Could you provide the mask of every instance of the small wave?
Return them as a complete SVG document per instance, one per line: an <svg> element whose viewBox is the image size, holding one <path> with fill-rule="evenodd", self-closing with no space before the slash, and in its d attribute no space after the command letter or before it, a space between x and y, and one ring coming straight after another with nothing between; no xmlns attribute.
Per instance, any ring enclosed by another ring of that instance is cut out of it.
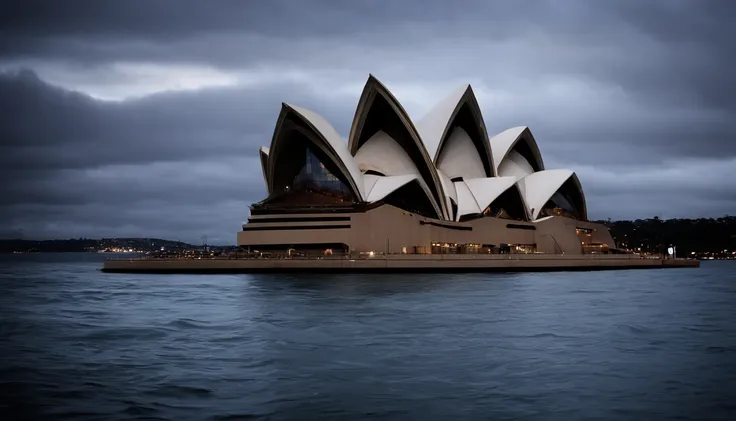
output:
<svg viewBox="0 0 736 421"><path fill-rule="evenodd" d="M115 340L138 339L157 339L166 336L166 333L158 329L152 328L115 328L111 329L107 329L97 330L92 332L75 338L75 339L94 340Z"/></svg>
<svg viewBox="0 0 736 421"><path fill-rule="evenodd" d="M30 321L20 320L12 320L7 320L0 324L0 335L4 336L9 336L18 333L23 334L27 332L37 328L39 326L35 323Z"/></svg>
<svg viewBox="0 0 736 421"><path fill-rule="evenodd" d="M651 330L646 327L642 326L638 326L626 324L623 324L616 326L620 329L627 331L631 333L646 333L650 331Z"/></svg>
<svg viewBox="0 0 736 421"><path fill-rule="evenodd" d="M736 347L730 346L720 347L722 346L711 346L706 348L706 352L709 353L736 353Z"/></svg>
<svg viewBox="0 0 736 421"><path fill-rule="evenodd" d="M46 392L50 397L68 400L77 399L82 400L86 399L90 397L90 393L86 392L82 390L54 390Z"/></svg>
<svg viewBox="0 0 736 421"><path fill-rule="evenodd" d="M10 380L6 381L0 381L0 389L11 390L16 390L25 388L34 389L47 389L51 390L55 389L59 387L59 385L55 383L50 383L41 381L27 380Z"/></svg>
<svg viewBox="0 0 736 421"><path fill-rule="evenodd" d="M203 397L212 395L212 390L205 388L188 386L174 385L166 385L161 387L150 392L152 395L171 397L194 396Z"/></svg>
<svg viewBox="0 0 736 421"><path fill-rule="evenodd" d="M239 343L243 342L246 337L244 336L224 336L222 337L214 338L210 341L213 343Z"/></svg>
<svg viewBox="0 0 736 421"><path fill-rule="evenodd" d="M270 415L252 414L229 414L225 415L217 415L210 418L211 420L216 421L228 421L249 420L259 419L262 418L267 417Z"/></svg>
<svg viewBox="0 0 736 421"><path fill-rule="evenodd" d="M166 326L180 328L184 329L193 328L205 328L206 326L200 322L192 319L181 318L173 321L166 324Z"/></svg>
<svg viewBox="0 0 736 421"><path fill-rule="evenodd" d="M86 417L97 417L108 416L109 414L98 412L85 411L81 411L75 410L77 411L72 411L54 412L49 414L55 419L66 419L77 420Z"/></svg>
<svg viewBox="0 0 736 421"><path fill-rule="evenodd" d="M697 326L684 326L684 329L697 332L721 332L722 330L723 329L709 327Z"/></svg>
<svg viewBox="0 0 736 421"><path fill-rule="evenodd" d="M530 339L547 338L552 338L567 339L574 338L574 336L570 336L554 334L555 333L546 332L548 333L543 333L528 335L513 335L508 337L517 338L526 338Z"/></svg>
<svg viewBox="0 0 736 421"><path fill-rule="evenodd" d="M569 292L571 293L575 293L590 294L605 294L609 292L610 291L600 290L573 290Z"/></svg>
<svg viewBox="0 0 736 421"><path fill-rule="evenodd" d="M149 416L152 414L159 412L157 409L145 406L135 402L129 401L122 402L128 405L128 406L120 412L130 415L145 415Z"/></svg>
<svg viewBox="0 0 736 421"><path fill-rule="evenodd" d="M101 383L89 381L86 381L81 384L84 386L85 386L97 388L103 388L106 386L102 384Z"/></svg>

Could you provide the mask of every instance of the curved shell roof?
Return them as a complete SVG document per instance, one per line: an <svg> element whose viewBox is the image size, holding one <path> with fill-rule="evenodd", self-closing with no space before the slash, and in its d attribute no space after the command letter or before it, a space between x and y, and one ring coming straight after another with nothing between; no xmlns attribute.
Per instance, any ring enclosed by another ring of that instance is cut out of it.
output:
<svg viewBox="0 0 736 421"><path fill-rule="evenodd" d="M419 176L419 171L416 164L401 146L390 136L382 131L378 131L365 142L353 158L362 172L373 171L389 176L411 174Z"/></svg>
<svg viewBox="0 0 736 421"><path fill-rule="evenodd" d="M451 213L448 219L452 220L456 220L456 215L452 214L452 205L453 201L457 206L458 201L457 192L455 186L451 180L442 170L438 169L437 171L441 181L443 189L446 195L447 206Z"/></svg>
<svg viewBox="0 0 736 421"><path fill-rule="evenodd" d="M313 127L316 132L321 134L324 139L340 161L346 168L353 180L360 193L360 197L365 197L365 194L362 181L362 174L347 148L346 144L340 137L338 133L330 123L326 121L323 117L316 113L301 107L293 106L287 104Z"/></svg>
<svg viewBox="0 0 736 421"><path fill-rule="evenodd" d="M315 146L322 150L340 170L350 186L358 200L364 200L363 176L354 160L347 150L345 143L341 140L335 129L323 118L317 114L306 109L282 103L282 110L276 126L269 151L267 178L269 182L269 192L274 191L274 172L278 169L274 168L278 156L284 153L288 154L290 150L289 145L283 145L288 137L282 136L282 125L291 118L295 118L304 123L313 136L309 137L315 142Z"/></svg>
<svg viewBox="0 0 736 421"><path fill-rule="evenodd" d="M535 172L534 169L527 159L523 157L520 153L515 150L511 150L507 155L498 168L498 172L500 176L509 176L514 177L518 180Z"/></svg>
<svg viewBox="0 0 736 421"><path fill-rule="evenodd" d="M476 139L477 145L473 144L466 132L465 135L471 142L472 148L466 148L464 144L461 151L455 151L454 155L460 155L465 159L472 159L477 160L481 163L483 171L482 177L491 177L495 175L495 169L487 132L480 108L470 85L464 85L437 103L416 125L418 131L435 165L441 168L440 162L443 154L454 147L457 143L447 141L452 138L455 127L456 119L463 106L468 106L473 125L479 138Z"/></svg>
<svg viewBox="0 0 736 421"><path fill-rule="evenodd" d="M376 202L409 183L417 181L435 210L437 219L457 220L464 215L480 213L509 188L518 189L529 218L536 221L543 207L568 180L572 180L582 200L581 217L587 218L583 191L577 176L570 170L545 170L541 154L529 129L524 126L511 128L489 139L472 87L465 85L442 100L415 126L401 105L385 86L371 75L368 79L357 107L347 143L342 139L332 125L318 114L304 108L283 103L270 148L262 147L259 152L264 177L270 194L273 190L276 159L280 154L289 153L290 147L281 132L286 121L295 121L298 129L328 157L347 181L357 200L363 202ZM376 103L379 111L372 115L372 108ZM458 112L463 123L458 124Z"/></svg>
<svg viewBox="0 0 736 421"><path fill-rule="evenodd" d="M416 175L384 176L380 176L369 174L365 176L368 198L368 202L376 202L381 200L402 187L412 182L417 182L428 198L431 198L431 193L423 180ZM434 211L440 216L440 209L433 203Z"/></svg>
<svg viewBox="0 0 736 421"><path fill-rule="evenodd" d="M490 140L495 166L496 174L503 175L499 173L499 169L507 158L509 154L520 141L525 142L531 153L533 161L528 163L538 171L544 170L544 165L541 153L531 132L526 126L518 126L506 130L492 137Z"/></svg>
<svg viewBox="0 0 736 421"><path fill-rule="evenodd" d="M361 136L365 126L366 120L377 97L383 98L389 106L391 111L398 119L408 135L410 141L402 146L410 156L415 156L415 164L432 194L433 203L439 204L443 217L447 218L448 213L445 204L445 196L434 165L428 154L412 121L402 106L385 86L372 75L369 75L357 107L349 135L348 146L350 153L355 157L362 145Z"/></svg>
<svg viewBox="0 0 736 421"><path fill-rule="evenodd" d="M269 180L268 175L268 166L269 148L265 147L261 147L259 150L259 156L262 170L265 184L266 184L269 195L271 193Z"/></svg>
<svg viewBox="0 0 736 421"><path fill-rule="evenodd" d="M385 176L366 175L366 178L371 180L370 182L371 188L368 192L368 202L374 202L379 201L406 184L417 179L417 175Z"/></svg>
<svg viewBox="0 0 736 421"><path fill-rule="evenodd" d="M466 131L460 127L455 127L449 135L440 154L438 159L435 163L438 169L443 171L451 178L459 177L468 178L478 178L487 177L484 165L474 145L472 140Z"/></svg>
<svg viewBox="0 0 736 421"><path fill-rule="evenodd" d="M578 191L581 196L583 207L580 211L582 214L583 218L587 218L585 204L584 194L580 183L576 175L573 171L564 169L556 169L537 172L527 176L518 182L527 206L528 212L532 220L538 219L539 214L544 206L561 187L567 181L572 179Z"/></svg>
<svg viewBox="0 0 736 421"><path fill-rule="evenodd" d="M394 185L394 190L415 179L419 180L424 190L429 191L428 199L438 213L435 217L442 219L442 211L422 177L416 164L401 146L385 132L379 130L364 143L355 155L354 160L362 172L372 171L374 175L369 173L364 175L368 203L379 200L392 191L388 191L378 199L372 192L377 189L374 183L380 182L382 190ZM399 184L398 180L407 180ZM387 182L387 178L395 181Z"/></svg>
<svg viewBox="0 0 736 421"><path fill-rule="evenodd" d="M471 214L480 213L497 199L502 194L510 188L517 188L515 177L492 177L490 178L479 178L460 181L454 183L458 191L463 191L466 196L469 193L473 200L466 199L467 204L463 204L462 209L458 208L458 215L456 215L456 220L465 215Z"/></svg>

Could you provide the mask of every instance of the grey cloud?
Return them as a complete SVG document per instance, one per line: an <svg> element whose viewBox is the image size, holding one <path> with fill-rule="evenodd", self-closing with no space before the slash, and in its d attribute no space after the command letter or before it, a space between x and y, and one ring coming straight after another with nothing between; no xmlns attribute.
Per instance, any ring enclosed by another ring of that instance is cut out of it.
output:
<svg viewBox="0 0 736 421"><path fill-rule="evenodd" d="M257 148L269 145L280 103L270 95L292 98L295 103L314 108L321 100L298 86L280 85L267 92L263 88L166 93L123 102L105 102L49 85L36 77L30 70L14 74L0 74L0 110L6 117L6 124L0 125L0 175L4 181L0 186L0 195L4 198L0 216L5 222L4 232L10 235L19 232L33 238L96 236L108 235L147 236L146 229L175 236L187 241L197 241L200 231L229 243L248 213L248 205L262 199L265 193ZM326 109L336 120L349 122L353 105L349 107L336 102Z"/></svg>
<svg viewBox="0 0 736 421"><path fill-rule="evenodd" d="M85 95L50 86L39 79L30 70L15 74L0 74L0 109L5 117L5 123L0 128L0 136L3 140L0 162L5 170L37 168L41 170L52 168L81 168L114 164L179 160L217 156L248 156L260 146L269 144L280 105L278 98L292 98L299 104L311 105L319 101L297 86L283 85L251 89L223 89L155 95L138 100L119 102L104 102L95 100Z"/></svg>
<svg viewBox="0 0 736 421"><path fill-rule="evenodd" d="M265 190L257 158L230 158L210 161L171 162L56 171L49 176L33 180L18 180L0 186L0 194L7 199L0 210L0 216L4 221L4 230L21 231L30 237L45 238L57 236L63 231L65 236L149 236L147 229L171 238L172 234L185 241L195 241L203 233L215 238L227 238L230 243L241 222L247 217L249 205L263 198Z"/></svg>
<svg viewBox="0 0 736 421"><path fill-rule="evenodd" d="M0 110L5 118L0 128L0 172L2 176L0 217L9 222L5 231L37 236L174 235L194 241L205 231L230 243L238 224L247 214L247 205L262 198L264 191L255 149L269 144L281 100L307 107L325 116L345 136L367 73L374 73L393 90L415 119L462 82L474 85L490 134L517 125L530 125L549 167L568 167L579 172L593 217L716 216L736 207L732 177L736 164L736 96L733 91L736 60L731 44L736 32L729 20L736 8L733 2L662 0L495 2L393 2L287 1L217 3L217 7L199 2L18 2L3 9L0 21L0 69L32 68L30 72L0 74ZM234 77L235 86L162 93L115 102L101 101L69 88L100 87L122 91L141 82L138 75L117 69L119 63L154 65L174 75L178 67L204 66ZM58 80L58 87L42 79Z"/></svg>
<svg viewBox="0 0 736 421"><path fill-rule="evenodd" d="M108 36L134 37L139 36L164 39L215 32L251 32L273 36L294 37L308 35L328 36L370 31L391 25L399 26L414 22L433 22L444 18L453 24L460 20L479 24L485 20L499 21L524 17L539 17L556 8L553 2L538 2L535 8L515 8L503 3L491 4L479 0L467 1L460 7L438 0L423 1L421 8L410 2L392 2L378 5L373 2L345 2L338 0L316 0L308 3L285 0L275 0L264 2L222 1L215 7L195 1L132 1L104 4L90 0L72 0L58 4L32 0L7 7L0 22L8 32L31 35L88 35L92 33ZM481 12L468 17L468 10Z"/></svg>
<svg viewBox="0 0 736 421"><path fill-rule="evenodd" d="M505 86L556 75L569 75L621 88L642 103L657 104L677 102L700 107L733 110L734 95L728 95L729 69L736 64L730 41L736 34L728 20L736 7L729 2L658 1L604 1L593 4L585 1L517 3L461 2L423 2L420 8L411 2L390 2L379 7L359 2L237 2L214 8L197 2L188 4L117 2L111 5L97 2L17 3L4 17L6 47L0 47L0 55L7 62L32 57L84 63L93 67L119 61L206 63L219 67L236 69L263 66L312 68L338 67L364 74L368 72L390 75L393 79L422 77L428 83L458 75L479 80L493 86Z"/></svg>

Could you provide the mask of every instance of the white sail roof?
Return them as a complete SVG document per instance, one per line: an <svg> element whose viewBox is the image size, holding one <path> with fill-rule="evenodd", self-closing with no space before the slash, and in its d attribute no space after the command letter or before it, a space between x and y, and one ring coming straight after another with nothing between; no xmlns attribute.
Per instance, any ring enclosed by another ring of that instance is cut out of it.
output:
<svg viewBox="0 0 736 421"><path fill-rule="evenodd" d="M448 211L448 215L450 220L455 220L456 215L452 214L452 205L453 201L457 206L458 201L457 192L455 187L453 183L449 177L445 173L438 169L437 172L439 177L442 184L443 190L446 194L446 198Z"/></svg>
<svg viewBox="0 0 736 421"><path fill-rule="evenodd" d="M370 74L358 103L347 142L341 139L334 127L318 114L304 108L283 103L270 148L262 147L259 152L264 178L271 194L274 184L286 184L293 169L276 179L277 165L296 166L295 157L287 157L290 151L301 150L299 145L288 143L287 137L297 142L305 141L320 149L320 160L326 156L332 166L330 170L348 183L357 201L372 202L381 200L408 183L417 182L426 193L438 219L457 220L464 215L480 213L511 187L518 189L529 219L535 220L551 197L555 202L565 202L556 193L565 184L565 195L569 194L567 182L572 178L580 196L572 198L582 217L586 217L584 195L577 176L570 170L545 170L541 154L531 131L525 126L513 127L489 139L477 101L471 87L465 84L440 101L415 125L390 91ZM304 133L304 140L288 133Z"/></svg>
<svg viewBox="0 0 736 421"><path fill-rule="evenodd" d="M525 126L518 126L506 130L492 137L490 141L496 172L499 175L504 176L504 174L499 173L499 169L509 154L520 141L526 142L534 160L528 164L540 170L544 170L544 166L542 157L535 140L532 135L530 130Z"/></svg>
<svg viewBox="0 0 736 421"><path fill-rule="evenodd" d="M444 193L433 162L429 156L413 123L403 107L388 89L371 74L367 81L358 104L350 132L348 143L348 149L353 156L357 156L358 152L369 140L374 138L375 134L371 132L371 138L361 141L363 129L372 107L375 103L375 99L380 96L386 103L401 123L409 139L409 143L401 147L406 148L406 156L419 158L412 158L420 176L430 190L433 206L437 205L441 211L440 218L447 218L447 212Z"/></svg>
<svg viewBox="0 0 736 421"><path fill-rule="evenodd" d="M270 189L270 185L268 175L268 164L269 148L265 147L261 147L259 150L259 155L263 176L265 184L269 194L271 193Z"/></svg>
<svg viewBox="0 0 736 421"><path fill-rule="evenodd" d="M459 104L468 89L471 85L465 84L457 89L441 100L430 109L416 124L417 130L430 156L435 160L437 159L440 145Z"/></svg>
<svg viewBox="0 0 736 421"><path fill-rule="evenodd" d="M371 185L371 189L368 193L368 202L374 202L379 201L410 182L418 179L416 175L384 176L366 175L366 178L372 180Z"/></svg>
<svg viewBox="0 0 736 421"><path fill-rule="evenodd" d="M451 178L459 177L468 178L486 178L486 173L482 161L473 142L467 132L460 127L456 127L452 131L447 139L436 163L438 170L441 170Z"/></svg>
<svg viewBox="0 0 736 421"><path fill-rule="evenodd" d="M383 131L378 131L362 145L354 159L361 171L365 172L372 171L381 175L367 173L363 176L366 184L366 189L368 196L367 201L372 202L379 200L391 192L390 191L378 198L373 191L382 191L390 186L395 186L394 190L415 179L420 181L424 189L428 190L415 163L397 142ZM431 194L427 198L439 212L437 217L442 218L442 211ZM381 179L380 185L375 185Z"/></svg>
<svg viewBox="0 0 736 421"><path fill-rule="evenodd" d="M497 171L499 176L507 176L514 177L518 180L530 174L534 173L534 169L527 159L525 158L515 150L511 150L503 160L499 166Z"/></svg>
<svg viewBox="0 0 736 421"><path fill-rule="evenodd" d="M341 139L333 127L323 118L317 114L304 108L282 103L282 109L275 128L269 152L268 167L266 174L269 186L269 192L274 190L276 166L281 156L290 154L295 150L289 142L290 136L283 134L293 132L294 127L290 126L294 124L311 133L307 136L309 143L321 150L340 172L358 201L362 201L364 197L364 190L362 174L354 160L347 150L346 144ZM288 128L284 130L284 125L290 122Z"/></svg>
<svg viewBox="0 0 736 421"><path fill-rule="evenodd" d="M458 215L455 216L457 221L461 216L481 212L490 205L502 194L510 188L515 188L516 179L513 177L491 177L489 178L479 178L460 181L454 183L457 189L458 193L463 190L463 196L458 195L461 202L458 205ZM466 200L470 203L461 203ZM469 191L470 196L466 195ZM472 200L469 199L472 195Z"/></svg>
<svg viewBox="0 0 736 421"><path fill-rule="evenodd" d="M462 215L477 214L483 212L467 184L462 181L454 183L457 193L458 201L457 205L458 207L457 213L454 220L458 221Z"/></svg>
<svg viewBox="0 0 736 421"><path fill-rule="evenodd" d="M452 162L456 159L480 164L480 171L477 170L477 165L470 166L466 169L477 171L471 173L463 173L456 176L471 177L489 177L495 175L492 153L484 121L478 104L471 86L466 84L451 93L439 102L416 124L417 130L429 154L438 168L443 169L441 162ZM458 114L464 106L469 106L475 140L479 144L475 145L465 129L456 130L460 127L455 124ZM464 134L471 147L464 142L452 141L454 136L460 136L460 132ZM453 169L445 168L446 173L451 177L455 177ZM443 158L443 154L449 154L453 159ZM457 147L461 150L453 150Z"/></svg>
<svg viewBox="0 0 736 421"><path fill-rule="evenodd" d="M353 158L359 169L364 172L369 171L374 171L387 176L401 175L405 175L409 174L419 176L419 171L416 164L401 146L391 137L383 131L378 131L364 143Z"/></svg>
<svg viewBox="0 0 736 421"><path fill-rule="evenodd" d="M301 116L321 135L344 165L360 193L360 197L365 197L362 174L349 151L346 144L341 138L333 126L318 114L307 109L286 104Z"/></svg>
<svg viewBox="0 0 736 421"><path fill-rule="evenodd" d="M582 189L576 175L573 171L564 169L557 169L555 170L545 170L531 174L518 181L526 203L529 215L532 220L536 220L544 206L560 188L567 181L572 178L575 182L584 203L584 197ZM584 218L585 209L581 209Z"/></svg>

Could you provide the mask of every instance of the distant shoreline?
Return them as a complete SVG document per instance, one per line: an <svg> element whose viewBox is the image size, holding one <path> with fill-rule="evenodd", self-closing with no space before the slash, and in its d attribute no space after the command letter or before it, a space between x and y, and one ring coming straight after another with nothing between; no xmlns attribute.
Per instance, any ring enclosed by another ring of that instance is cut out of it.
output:
<svg viewBox="0 0 736 421"><path fill-rule="evenodd" d="M668 245L676 245L678 257L697 258L701 260L736 260L736 216L725 216L717 218L679 219L661 219L657 218L616 221L591 221L603 224L610 230L612 238L620 248L643 254L664 254ZM179 253L206 249L210 251L225 251L235 248L235 245L225 245L193 244L175 240L169 240L158 238L119 237L115 238L88 238L45 240L11 239L0 239L0 254L47 252L48 253L81 252L107 253L122 252L144 253L153 252Z"/></svg>

